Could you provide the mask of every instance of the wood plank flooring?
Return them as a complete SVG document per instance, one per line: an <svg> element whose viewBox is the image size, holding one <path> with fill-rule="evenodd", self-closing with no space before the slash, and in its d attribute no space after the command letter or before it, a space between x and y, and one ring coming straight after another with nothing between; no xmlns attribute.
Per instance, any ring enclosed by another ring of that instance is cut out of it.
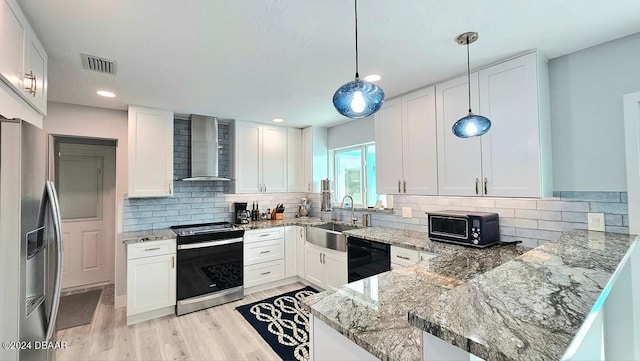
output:
<svg viewBox="0 0 640 361"><path fill-rule="evenodd" d="M126 308L114 309L113 285L106 287L103 291L91 324L58 331L56 335L58 341L67 341L67 349L56 350L57 361L76 360L106 360L110 361L131 360L281 360L278 356L240 314L235 309L236 307L304 287L301 282L254 293L241 300L178 317L171 315L129 326L126 325Z"/></svg>

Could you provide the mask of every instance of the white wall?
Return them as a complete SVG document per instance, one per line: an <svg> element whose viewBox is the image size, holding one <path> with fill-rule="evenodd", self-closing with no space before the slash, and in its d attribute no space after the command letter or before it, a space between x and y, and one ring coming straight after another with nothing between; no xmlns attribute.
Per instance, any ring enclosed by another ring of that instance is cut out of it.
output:
<svg viewBox="0 0 640 361"><path fill-rule="evenodd" d="M128 175L127 151L128 135L127 111L114 110L67 104L62 103L48 102L48 114L44 120L44 128L49 134L91 137L117 140L116 157L116 213L115 218L116 222L115 253L115 297L126 294L126 248L120 241L123 230L123 207L124 195L127 189Z"/></svg>
<svg viewBox="0 0 640 361"><path fill-rule="evenodd" d="M370 116L365 118L351 120L346 123L332 127L328 129L328 149L334 149L371 142L375 141L375 135L374 116Z"/></svg>
<svg viewBox="0 0 640 361"><path fill-rule="evenodd" d="M623 110L622 95L640 91L640 33L550 60L550 84L553 154L554 191L570 190L577 191L626 191L626 175Z"/></svg>

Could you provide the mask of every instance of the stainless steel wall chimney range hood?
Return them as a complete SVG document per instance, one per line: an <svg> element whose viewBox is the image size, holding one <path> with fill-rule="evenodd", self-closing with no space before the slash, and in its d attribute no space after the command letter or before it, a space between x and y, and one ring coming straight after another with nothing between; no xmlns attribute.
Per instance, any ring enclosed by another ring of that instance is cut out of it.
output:
<svg viewBox="0 0 640 361"><path fill-rule="evenodd" d="M218 120L216 117L197 115L190 115L191 125L191 176L181 180L186 181L230 181L231 179L219 176L218 162L219 158L218 133Z"/></svg>

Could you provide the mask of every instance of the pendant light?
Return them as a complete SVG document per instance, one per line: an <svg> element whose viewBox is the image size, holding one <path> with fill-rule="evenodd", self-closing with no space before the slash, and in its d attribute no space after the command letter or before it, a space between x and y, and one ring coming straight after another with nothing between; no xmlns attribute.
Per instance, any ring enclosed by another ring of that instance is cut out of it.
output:
<svg viewBox="0 0 640 361"><path fill-rule="evenodd" d="M491 128L491 121L487 118L483 116L473 114L471 108L470 70L469 51L469 45L478 39L478 32L468 32L462 34L457 37L457 43L461 45L466 45L467 51L467 64L468 86L468 94L469 106L468 115L460 119L453 124L452 129L453 134L461 138L465 138L484 135Z"/></svg>
<svg viewBox="0 0 640 361"><path fill-rule="evenodd" d="M358 55L357 10L357 0L354 0L355 4L355 45L356 65L355 80L347 83L338 88L333 97L333 104L339 113L347 117L356 119L366 117L374 113L379 110L384 100L384 93L382 89L375 84L365 81L359 79L358 66Z"/></svg>

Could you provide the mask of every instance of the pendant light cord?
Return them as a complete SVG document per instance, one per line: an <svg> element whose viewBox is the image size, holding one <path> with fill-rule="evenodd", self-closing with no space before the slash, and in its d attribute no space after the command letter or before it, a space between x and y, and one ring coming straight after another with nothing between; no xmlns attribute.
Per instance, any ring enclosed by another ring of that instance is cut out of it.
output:
<svg viewBox="0 0 640 361"><path fill-rule="evenodd" d="M356 80L359 79L359 75L358 68L359 70L358 50L358 25L357 4L357 0L354 0L355 6L355 11L354 9L355 17L355 45L356 65L356 71L355 76Z"/></svg>
<svg viewBox="0 0 640 361"><path fill-rule="evenodd" d="M468 92L469 110L469 114L471 114L471 102L470 79L470 66L469 47L469 35L466 35L466 42L467 54L468 74Z"/></svg>

